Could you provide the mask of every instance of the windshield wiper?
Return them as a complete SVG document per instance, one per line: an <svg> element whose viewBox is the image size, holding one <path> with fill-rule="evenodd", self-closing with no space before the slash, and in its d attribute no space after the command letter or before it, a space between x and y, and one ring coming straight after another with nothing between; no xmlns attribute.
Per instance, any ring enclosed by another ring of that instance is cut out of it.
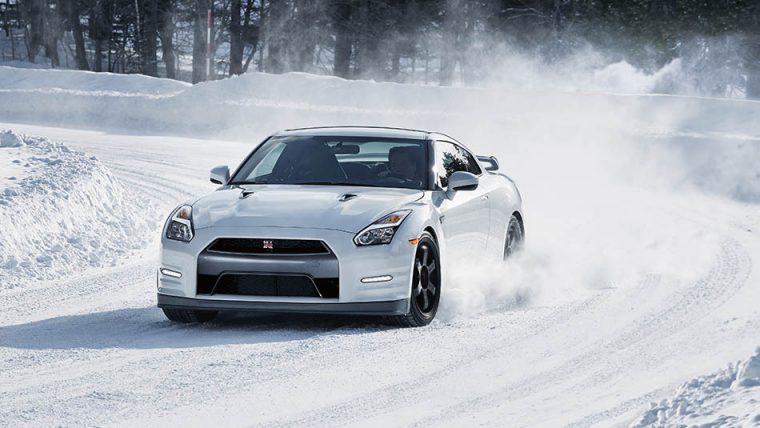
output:
<svg viewBox="0 0 760 428"><path fill-rule="evenodd" d="M397 187L377 184L365 183L356 183L341 181L313 181L291 182L262 182L247 181L243 182L238 182L230 183L230 185L248 185L265 184L288 185L315 185L338 186L368 187L377 188L399 188L408 189L405 187ZM415 190L419 190L421 189L410 188Z"/></svg>
<svg viewBox="0 0 760 428"><path fill-rule="evenodd" d="M350 183L337 181L306 181L302 182L296 182L284 183L282 184L301 185L351 185Z"/></svg>
<svg viewBox="0 0 760 428"><path fill-rule="evenodd" d="M233 185L257 185L268 184L291 185L353 185L347 182L329 181L315 181L293 182L286 182L288 181L280 182L256 181L241 181L239 182L232 182L228 184Z"/></svg>

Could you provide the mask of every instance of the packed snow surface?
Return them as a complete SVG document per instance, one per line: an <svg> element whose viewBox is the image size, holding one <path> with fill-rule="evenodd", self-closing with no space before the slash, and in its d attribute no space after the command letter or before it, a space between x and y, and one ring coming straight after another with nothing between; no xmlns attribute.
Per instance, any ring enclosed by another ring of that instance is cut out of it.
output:
<svg viewBox="0 0 760 428"><path fill-rule="evenodd" d="M6 129L0 149L0 192L14 191L3 210L0 260L17 259L18 265L0 272L0 425L330 425L521 426L670 424L667 414L712 392L703 387L669 398L676 387L748 356L760 343L760 276L754 266L760 257L760 103L698 98L510 89L506 86L475 88L440 88L345 80L299 74L280 75L252 74L194 86L146 77L0 68L0 129ZM385 125L436 130L455 136L479 154L497 155L504 172L516 180L524 197L528 245L523 255L504 266L464 259L450 268L438 319L428 328L398 331L364 318L228 315L206 326L171 325L155 307L156 240L160 223L174 206L213 190L207 171L216 164L236 165L267 134L278 129L315 125ZM622 85L647 85L620 65L593 79L613 92ZM738 407L757 403L759 388L745 383L730 392ZM735 424L756 425L756 412L733 412ZM31 157L53 160L31 166Z"/></svg>

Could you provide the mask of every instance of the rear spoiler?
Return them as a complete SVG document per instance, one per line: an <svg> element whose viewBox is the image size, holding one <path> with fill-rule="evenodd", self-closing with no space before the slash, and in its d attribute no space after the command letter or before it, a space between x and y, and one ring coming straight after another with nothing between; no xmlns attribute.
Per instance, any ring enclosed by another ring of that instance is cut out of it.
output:
<svg viewBox="0 0 760 428"><path fill-rule="evenodd" d="M478 155L477 160L485 165L485 169L488 171L495 171L499 169L499 163L498 159L494 156Z"/></svg>

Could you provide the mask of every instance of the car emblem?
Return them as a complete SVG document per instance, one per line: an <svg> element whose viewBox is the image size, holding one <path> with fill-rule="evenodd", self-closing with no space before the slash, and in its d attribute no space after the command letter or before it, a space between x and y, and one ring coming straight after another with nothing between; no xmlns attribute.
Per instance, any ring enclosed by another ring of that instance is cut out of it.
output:
<svg viewBox="0 0 760 428"><path fill-rule="evenodd" d="M263 243L262 248L272 250L273 248L273 241L269 240L264 240Z"/></svg>

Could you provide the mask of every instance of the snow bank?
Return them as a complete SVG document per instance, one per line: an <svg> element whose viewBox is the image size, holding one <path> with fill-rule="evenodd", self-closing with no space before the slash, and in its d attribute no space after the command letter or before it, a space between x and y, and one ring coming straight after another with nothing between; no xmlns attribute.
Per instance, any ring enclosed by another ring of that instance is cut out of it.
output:
<svg viewBox="0 0 760 428"><path fill-rule="evenodd" d="M90 127L108 127L128 130L153 128L161 129L156 112L171 111L170 106L160 104L161 100L176 94L191 86L187 83L166 79L161 79L140 75L126 75L68 70L21 69L0 66L0 121L27 123L43 123L47 125Z"/></svg>
<svg viewBox="0 0 760 428"><path fill-rule="evenodd" d="M649 409L631 427L703 426L760 426L760 347L753 356L747 360L728 367L714 374L693 379L683 384L670 399L651 404Z"/></svg>
<svg viewBox="0 0 760 428"><path fill-rule="evenodd" d="M28 281L60 278L81 271L82 267L111 265L131 251L144 247L148 239L148 233L156 229L144 214L149 205L125 189L97 159L45 139L21 135L6 130L0 132L0 159L16 161L25 171L25 176L0 188L0 228L2 235L0 242L0 289L12 288Z"/></svg>
<svg viewBox="0 0 760 428"><path fill-rule="evenodd" d="M40 69L32 68L21 71L14 67L0 66L0 88L22 91L82 93L99 94L106 93L126 95L144 94L149 95L170 95L186 89L192 85L180 81L165 79L160 79L137 74L131 75L55 69Z"/></svg>

